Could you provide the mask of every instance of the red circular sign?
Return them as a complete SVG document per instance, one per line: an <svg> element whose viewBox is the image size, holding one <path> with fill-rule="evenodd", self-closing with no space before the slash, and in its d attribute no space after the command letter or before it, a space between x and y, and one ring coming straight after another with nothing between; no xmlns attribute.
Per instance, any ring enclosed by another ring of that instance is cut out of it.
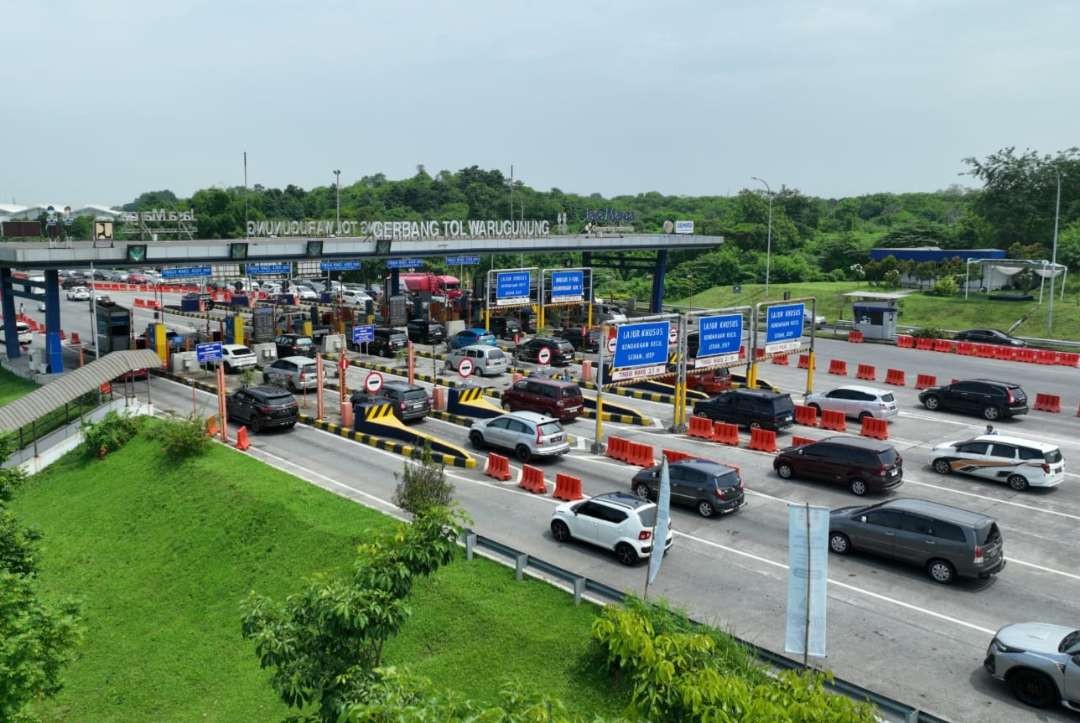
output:
<svg viewBox="0 0 1080 723"><path fill-rule="evenodd" d="M458 369L458 373L465 378L469 377L473 371L473 362L467 358L460 361Z"/></svg>
<svg viewBox="0 0 1080 723"><path fill-rule="evenodd" d="M669 333L668 338L669 344L673 344L677 343L678 339L678 331L677 327L671 326L669 329Z"/></svg>
<svg viewBox="0 0 1080 723"><path fill-rule="evenodd" d="M613 336L608 338L607 345L607 349L609 353L614 354L616 349L616 338Z"/></svg>
<svg viewBox="0 0 1080 723"><path fill-rule="evenodd" d="M538 352L537 356L538 364L545 365L549 363L551 359L551 350L547 347L542 347Z"/></svg>
<svg viewBox="0 0 1080 723"><path fill-rule="evenodd" d="M377 393L381 388L383 384L383 378L382 374L376 371L371 371L365 378L364 382L365 390L372 394Z"/></svg>

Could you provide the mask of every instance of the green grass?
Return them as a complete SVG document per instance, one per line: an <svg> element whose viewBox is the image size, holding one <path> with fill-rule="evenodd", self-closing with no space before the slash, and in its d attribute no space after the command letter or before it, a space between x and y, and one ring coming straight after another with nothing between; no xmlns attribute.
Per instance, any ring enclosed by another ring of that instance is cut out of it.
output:
<svg viewBox="0 0 1080 723"><path fill-rule="evenodd" d="M16 515L44 532L41 585L48 596L73 595L82 600L87 632L78 660L64 671L65 690L37 707L37 713L47 721L221 721L282 719L288 712L273 694L248 642L240 636L240 603L251 589L279 598L300 589L306 576L347 571L357 545L370 530L387 529L393 520L247 457L215 445L203 458L179 464L164 459L154 443L139 436L115 455L89 463L73 453L31 480L14 501ZM458 560L418 586L410 603L415 615L388 647L386 662L409 667L437 683L477 699L492 700L512 675L584 712L611 715L622 709L601 679L584 671L589 629L596 612L590 605L574 607L568 595L537 582L515 583L512 571L490 562Z"/></svg>
<svg viewBox="0 0 1080 723"><path fill-rule="evenodd" d="M38 385L5 369L0 369L0 407L14 401L37 388Z"/></svg>
<svg viewBox="0 0 1080 723"><path fill-rule="evenodd" d="M1027 318L1013 333L1022 336L1046 337L1046 304L1039 306L1037 301L1027 302L998 301L974 294L967 301L960 297L937 297L915 291L900 302L901 313L899 323L903 325L958 330L975 327L990 327L1005 330L1023 317ZM823 314L831 321L839 318L852 319L851 300L841 295L851 291L885 291L880 287L871 287L861 281L808 283L770 284L770 297L775 300L782 299L785 291L791 291L791 297L812 296L817 299L818 314ZM692 300L695 308L720 308L741 305L751 305L765 300L763 284L743 284L741 294L733 294L731 286L713 287L695 295ZM1055 307L1054 338L1080 340L1080 294L1070 288L1063 301L1059 299ZM674 303L685 306L691 299L683 299Z"/></svg>

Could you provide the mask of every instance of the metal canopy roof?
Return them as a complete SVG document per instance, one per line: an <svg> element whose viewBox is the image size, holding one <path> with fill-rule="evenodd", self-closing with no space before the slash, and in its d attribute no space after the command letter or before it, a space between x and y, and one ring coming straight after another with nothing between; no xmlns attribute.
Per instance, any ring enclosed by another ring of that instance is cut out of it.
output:
<svg viewBox="0 0 1080 723"><path fill-rule="evenodd" d="M113 352L80 368L64 374L36 390L15 401L0 407L0 431L14 430L29 424L69 402L128 372L142 369L162 367L162 362L154 351L143 349Z"/></svg>
<svg viewBox="0 0 1080 723"><path fill-rule="evenodd" d="M856 298L868 300L880 300L885 301L900 300L914 292L910 291L878 292L864 291L866 292L856 291L843 293L842 296L850 298Z"/></svg>

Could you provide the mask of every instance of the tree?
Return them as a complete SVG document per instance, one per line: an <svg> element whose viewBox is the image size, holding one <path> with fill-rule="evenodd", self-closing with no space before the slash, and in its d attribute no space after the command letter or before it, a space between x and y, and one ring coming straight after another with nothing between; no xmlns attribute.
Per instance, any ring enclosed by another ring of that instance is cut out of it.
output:
<svg viewBox="0 0 1080 723"><path fill-rule="evenodd" d="M913 273L920 283L920 288L922 288L922 282L927 282L937 277L938 273L938 266L935 262L929 261L919 262L914 268Z"/></svg>

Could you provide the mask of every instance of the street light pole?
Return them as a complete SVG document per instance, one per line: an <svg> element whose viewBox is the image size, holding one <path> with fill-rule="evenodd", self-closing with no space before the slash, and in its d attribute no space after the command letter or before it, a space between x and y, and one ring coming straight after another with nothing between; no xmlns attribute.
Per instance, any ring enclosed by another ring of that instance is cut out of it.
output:
<svg viewBox="0 0 1080 723"><path fill-rule="evenodd" d="M336 202L336 233L340 234L340 175L341 171L336 168L333 172L335 176Z"/></svg>
<svg viewBox="0 0 1080 723"><path fill-rule="evenodd" d="M1060 210L1062 172L1058 169L1057 176L1056 203L1052 247L1050 296L1048 308L1048 337L1052 332L1056 271L1057 266L1056 259Z"/></svg>
<svg viewBox="0 0 1080 723"><path fill-rule="evenodd" d="M773 196L771 188L767 182L760 178L756 177L752 177L752 179L762 183L766 188L768 196L768 220L767 243L766 271L765 274L765 299L769 299L770 272L771 264L771 244L772 222L772 214Z"/></svg>

